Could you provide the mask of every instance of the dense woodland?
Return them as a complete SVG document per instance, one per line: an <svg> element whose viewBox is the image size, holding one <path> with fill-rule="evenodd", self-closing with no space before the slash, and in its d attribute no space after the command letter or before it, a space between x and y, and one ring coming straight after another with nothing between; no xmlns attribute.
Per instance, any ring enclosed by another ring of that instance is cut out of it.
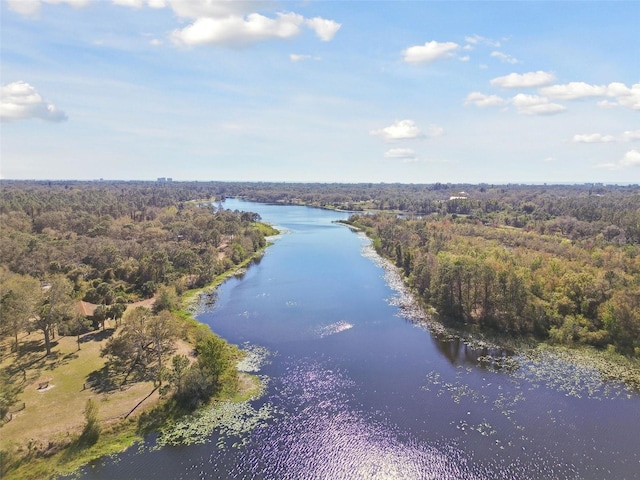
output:
<svg viewBox="0 0 640 480"><path fill-rule="evenodd" d="M574 196L575 187L553 187L555 191L565 193L555 200L546 193L533 194L528 187L520 189L520 196L506 195L492 200L476 199L467 191L440 202L440 208L430 214L402 216L383 214L351 216L350 223L363 229L372 237L377 251L394 262L402 271L408 283L425 303L431 306L445 319L453 319L474 327L521 335L531 335L561 344L587 344L602 348L611 348L626 355L640 357L640 246L637 241L640 222L640 188L600 187L595 195L592 187L580 187Z"/></svg>
<svg viewBox="0 0 640 480"><path fill-rule="evenodd" d="M80 349L80 335L104 327L107 320L115 321L119 333L110 339L103 352L107 367L93 379L104 389L119 387L127 382L153 379L160 386L166 377L173 389L174 396L186 406L192 407L214 394L221 384L219 377L235 370L228 357L224 342L194 326L187 328L176 315L182 292L209 284L217 276L232 269L266 245L265 236L271 229L258 223L259 217L253 213L228 211L201 199L211 198L214 190L193 184L186 185L150 182L23 182L1 181L0 201L0 334L10 340L11 351L19 358L22 354L19 336L25 332L39 331L43 334L45 354L49 355L58 335L76 335ZM21 374L15 367L1 372L0 413L1 419L19 394L19 382L9 381ZM171 357L176 339L185 338L189 332L199 360L193 365L183 356ZM126 305L150 297L155 297L154 309L139 307L125 314ZM94 310L88 314L82 310L84 301Z"/></svg>

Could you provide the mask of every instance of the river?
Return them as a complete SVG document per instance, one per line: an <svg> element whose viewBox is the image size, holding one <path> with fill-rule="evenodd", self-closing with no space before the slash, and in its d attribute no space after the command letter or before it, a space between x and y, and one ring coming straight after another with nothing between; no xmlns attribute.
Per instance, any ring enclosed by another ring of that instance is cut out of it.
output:
<svg viewBox="0 0 640 480"><path fill-rule="evenodd" d="M119 455L98 461L83 469L80 477L90 479L252 479L640 479L640 397L620 385L603 382L595 370L577 366L551 354L534 359L507 356L490 349L435 335L406 313L406 298L395 277L372 252L367 239L334 222L348 214L298 206L275 206L228 199L223 208L256 212L283 231L260 259L241 277L229 279L218 290L211 305L204 308L197 318L225 339L239 345L258 347L267 354L259 372L266 384L264 395L251 403L251 410L266 413L251 431L236 434L216 431L205 444L153 448L154 438Z"/></svg>

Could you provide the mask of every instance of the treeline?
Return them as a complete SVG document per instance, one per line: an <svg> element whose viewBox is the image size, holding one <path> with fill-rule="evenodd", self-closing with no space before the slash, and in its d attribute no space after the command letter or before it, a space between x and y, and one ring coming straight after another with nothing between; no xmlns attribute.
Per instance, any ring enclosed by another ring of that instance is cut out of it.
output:
<svg viewBox="0 0 640 480"><path fill-rule="evenodd" d="M410 184L297 184L261 183L257 184L234 184L225 188L224 194L240 196L249 200L264 202L301 204L352 211L393 211L407 216L446 215L464 216L495 226L504 225L551 234L560 234L573 239L589 238L601 234L607 239L620 243L640 243L640 188L636 185L625 186L585 185L493 185L443 184L439 183L424 185Z"/></svg>
<svg viewBox="0 0 640 480"><path fill-rule="evenodd" d="M67 184L62 182L56 184L21 182L3 182L0 202L0 263L14 273L25 275L44 281L49 275L62 274L73 283L74 295L89 302L109 305L119 300L124 302L152 296L160 285L173 285L180 294L185 289L206 285L217 275L237 264L265 245L265 233L254 224L260 218L256 214L223 210L209 204L191 202L212 190L169 185L88 182Z"/></svg>
<svg viewBox="0 0 640 480"><path fill-rule="evenodd" d="M565 344L581 343L613 348L624 354L640 356L640 245L603 237L600 233L585 238L573 239L553 229L554 219L543 222L537 230L487 225L477 219L452 215L405 219L385 214L351 216L350 223L363 229L372 238L377 251L394 262L402 271L408 283L425 302L433 307L444 318L460 320L479 328L491 329L509 334L531 335Z"/></svg>

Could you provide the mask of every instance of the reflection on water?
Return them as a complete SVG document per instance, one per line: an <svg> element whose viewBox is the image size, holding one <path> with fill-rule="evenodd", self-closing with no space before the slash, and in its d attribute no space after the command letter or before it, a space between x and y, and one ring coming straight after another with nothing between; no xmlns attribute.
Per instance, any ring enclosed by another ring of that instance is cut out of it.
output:
<svg viewBox="0 0 640 480"><path fill-rule="evenodd" d="M484 346L480 348L472 346L466 341L458 337L448 337L444 338L440 337L432 336L431 340L436 349L447 358L452 365L466 364L473 365L478 365L480 357L485 357L490 354L494 356L507 352L498 351Z"/></svg>

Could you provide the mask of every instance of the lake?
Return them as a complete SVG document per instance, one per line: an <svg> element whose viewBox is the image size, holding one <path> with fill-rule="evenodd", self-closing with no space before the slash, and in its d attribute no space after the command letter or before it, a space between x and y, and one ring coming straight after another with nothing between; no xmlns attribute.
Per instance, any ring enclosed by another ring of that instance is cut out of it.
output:
<svg viewBox="0 0 640 480"><path fill-rule="evenodd" d="M372 251L367 239L334 221L347 218L349 214L298 206L267 205L228 199L223 208L255 212L282 231L261 259L242 276L228 280L218 290L209 306L204 305L198 319L228 341L258 352L263 360L258 373L265 381L265 394L251 403L248 410L262 414L251 431L215 431L205 444L154 448L155 436L143 445L85 467L79 476L89 479L250 479L640 479L640 396L618 384L603 382L595 370L571 364L560 356L545 353L535 358L510 356L495 349L432 333L418 318L398 278Z"/></svg>

